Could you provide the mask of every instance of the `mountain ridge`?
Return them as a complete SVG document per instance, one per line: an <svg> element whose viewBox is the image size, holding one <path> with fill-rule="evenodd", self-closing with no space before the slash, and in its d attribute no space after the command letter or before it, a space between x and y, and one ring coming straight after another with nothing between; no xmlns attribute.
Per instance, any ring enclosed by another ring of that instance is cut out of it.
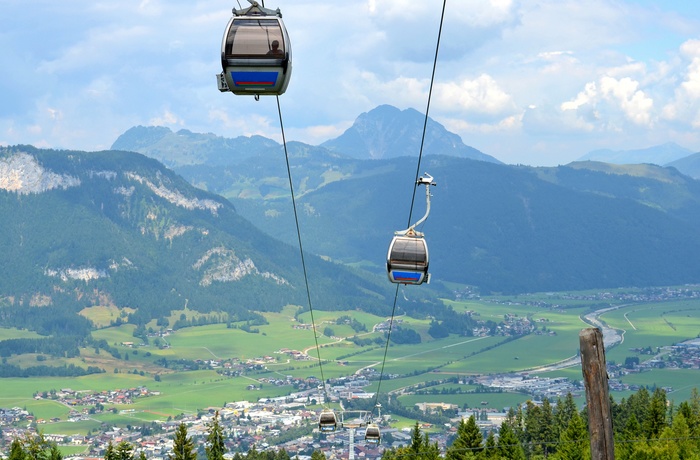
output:
<svg viewBox="0 0 700 460"><path fill-rule="evenodd" d="M138 152L159 160L168 167L174 168L204 164L230 165L251 158L269 154L282 148L279 143L261 136L223 138L210 133L199 134L186 130L172 131L168 128L136 126L131 128L117 138L110 149ZM297 144L297 151L309 149L326 152L330 155L347 157L353 159L379 159L413 155L417 156L420 150L421 138L417 133L422 132L425 116L414 109L400 110L390 105L383 105L358 116L354 124L338 137L314 146L297 141L289 141L288 145ZM446 130L441 124L429 118L424 149L424 155L443 154L499 163L497 159L464 144L459 136Z"/></svg>
<svg viewBox="0 0 700 460"><path fill-rule="evenodd" d="M0 248L7 259L0 267L0 305L33 305L37 300L60 308L79 309L95 301L137 308L144 319L156 318L175 308L227 311L231 314L247 312L253 305L256 310L276 310L290 303L305 304L298 250L266 235L237 213L233 205L224 198L193 187L182 178L152 159L136 153L114 151L90 152L41 150L28 146L0 147L0 211L5 218L0 223ZM328 307L365 305L375 309L385 294L385 286L367 280L350 270L309 255L306 262L319 274L311 281L315 296L323 296ZM374 294L360 300L355 291L359 289ZM337 286L334 280L338 276L345 280L344 286Z"/></svg>

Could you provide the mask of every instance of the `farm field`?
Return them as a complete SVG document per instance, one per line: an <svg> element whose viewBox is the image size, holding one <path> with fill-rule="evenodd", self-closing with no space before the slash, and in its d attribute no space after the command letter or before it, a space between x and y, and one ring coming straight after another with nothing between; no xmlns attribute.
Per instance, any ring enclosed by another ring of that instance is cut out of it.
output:
<svg viewBox="0 0 700 460"><path fill-rule="evenodd" d="M381 332L372 332L373 327L388 318L357 311L315 311L316 337L321 348L317 350L309 312L297 314L299 307L289 306L277 313L262 313L268 324L254 326L255 332L245 332L235 322L231 328L222 323L182 328L162 338L167 347L149 345L132 348L129 343L140 344L140 339L133 336L135 326L127 324L102 328L93 332L95 340L103 339L122 356L117 360L104 350L87 349L70 361L78 365L97 365L106 369L106 373L74 378L4 378L0 407L23 407L42 419L60 418L63 422L45 425L45 433L88 431L103 422L116 425L150 422L210 407L220 407L227 402L282 396L296 391L291 385L277 386L258 379L278 379L288 376L298 377L321 376L317 360L320 354L324 379L351 375L368 366L383 373L382 381L373 380L367 391L391 392L424 382L451 377L525 371L577 356L580 329L588 327L580 318L593 307L602 308L600 302L557 298L556 293L459 302L445 301L456 311L471 311L476 318L500 323L507 317L527 318L537 326L536 332L519 338L451 336L433 340L427 332L431 320L402 317L401 326L417 330L423 341L418 344L375 343L362 347L346 339L356 335L364 339L385 338ZM608 362L623 362L633 355L643 361L653 357L638 351L643 348L659 349L697 336L700 331L700 302L680 301L637 303L606 312L599 317L610 326L625 331L623 343L605 351ZM158 395L136 399L129 407L113 406L119 411L127 408L133 412L103 413L86 422L67 422L68 407L53 401L33 399L34 393L66 388L97 391L131 388L144 386ZM700 371L691 369L660 369L621 377L625 384L674 387L668 398L680 401L688 399L692 388L700 381ZM509 407L532 398L528 395L516 393L471 393L467 394L424 395L402 394L399 400L407 406L422 402L446 402L478 409L485 400L490 407ZM211 369L175 370L164 363L179 360L198 362L236 358L240 362L260 360L260 369L235 377L225 376ZM545 378L562 376L581 381L581 365L538 374ZM101 308L85 312L100 319L103 324L120 314L117 310ZM343 315L363 324L367 331L356 333L349 325L335 323ZM0 337L33 337L28 331L2 329ZM309 360L295 360L288 354L279 352L284 349L308 352ZM37 359L23 356L13 359L28 365ZM332 329L333 337L324 336L324 328ZM611 392L617 400L629 394ZM457 386L449 383L439 389ZM552 309L541 305L558 305Z"/></svg>
<svg viewBox="0 0 700 460"><path fill-rule="evenodd" d="M628 356L638 356L643 361L653 356L630 351L632 349L642 349L650 347L654 350L658 347L669 346L698 336L700 332L700 302L694 301L679 301L659 304L639 305L632 305L604 313L600 318L610 326L624 331L624 340L622 344L608 351L606 359L621 362Z"/></svg>
<svg viewBox="0 0 700 460"><path fill-rule="evenodd" d="M431 403L445 403L457 405L460 409L465 408L478 410L486 407L501 410L516 406L521 403L532 398L523 394L502 392L504 393L484 393L462 394L430 395L405 395L398 398L404 406L411 407L418 403L428 402Z"/></svg>

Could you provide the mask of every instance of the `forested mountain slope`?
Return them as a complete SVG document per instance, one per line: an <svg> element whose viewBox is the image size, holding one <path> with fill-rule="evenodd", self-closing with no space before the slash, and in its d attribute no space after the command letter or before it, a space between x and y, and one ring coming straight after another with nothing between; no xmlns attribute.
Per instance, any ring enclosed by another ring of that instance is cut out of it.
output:
<svg viewBox="0 0 700 460"><path fill-rule="evenodd" d="M195 188L156 161L135 153L112 151L89 153L84 152L43 150L27 146L0 148L0 243L0 306L64 308L74 312L91 305L113 305L134 307L142 320L163 316L171 310L185 307L202 311L225 311L236 317L245 316L249 310L276 310L287 304L307 305L306 294L298 247L281 243L260 231L238 213L227 199ZM341 266L307 255L312 297L324 308L378 308L389 288L383 282L362 277Z"/></svg>

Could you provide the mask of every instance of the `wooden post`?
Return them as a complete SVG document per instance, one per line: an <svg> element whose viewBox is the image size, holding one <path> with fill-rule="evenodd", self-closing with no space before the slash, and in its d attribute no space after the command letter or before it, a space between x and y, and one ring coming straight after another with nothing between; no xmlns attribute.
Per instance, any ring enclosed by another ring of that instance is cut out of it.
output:
<svg viewBox="0 0 700 460"><path fill-rule="evenodd" d="M581 331L579 336L580 342L582 369L585 385L587 406L589 421L589 429L591 453L591 460L614 460L614 446L611 414L603 337L602 332L596 328L588 328Z"/></svg>

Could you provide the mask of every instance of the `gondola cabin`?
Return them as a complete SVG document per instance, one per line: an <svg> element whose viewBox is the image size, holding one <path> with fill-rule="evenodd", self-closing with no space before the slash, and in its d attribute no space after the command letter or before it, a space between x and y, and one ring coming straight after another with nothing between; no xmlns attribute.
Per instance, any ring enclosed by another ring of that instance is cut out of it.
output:
<svg viewBox="0 0 700 460"><path fill-rule="evenodd" d="M380 430L377 424L372 423L367 426L365 433L365 441L369 444L379 444L381 437Z"/></svg>
<svg viewBox="0 0 700 460"><path fill-rule="evenodd" d="M223 92L230 91L237 95L282 95L287 88L291 76L292 64L290 41L279 10L272 10L261 7L253 0L252 6L242 10L233 10L234 15L228 23L222 41L221 52L222 72L218 77L218 89Z"/></svg>
<svg viewBox="0 0 700 460"><path fill-rule="evenodd" d="M387 257L387 268L389 280L393 283L417 285L429 281L428 269L429 263L429 256L427 244L422 235L414 232L410 232L403 235L398 235L394 236L390 244Z"/></svg>
<svg viewBox="0 0 700 460"><path fill-rule="evenodd" d="M322 432L332 432L336 431L338 425L336 416L334 410L326 409L321 412L319 419L319 430Z"/></svg>

